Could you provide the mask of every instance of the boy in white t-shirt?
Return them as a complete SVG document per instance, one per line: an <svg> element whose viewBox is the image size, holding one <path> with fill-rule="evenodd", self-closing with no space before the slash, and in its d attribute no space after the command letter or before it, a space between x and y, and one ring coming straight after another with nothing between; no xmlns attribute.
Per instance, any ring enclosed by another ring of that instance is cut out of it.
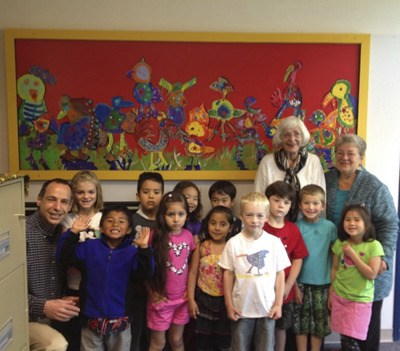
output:
<svg viewBox="0 0 400 351"><path fill-rule="evenodd" d="M266 221L268 201L265 195L258 193L250 193L242 197L240 205L240 213L244 230L229 240L225 247L219 264L224 270L224 293L228 316L232 321L232 351L248 351L253 343L256 350L272 351L274 347L274 334L275 320L281 317L285 281L284 280L284 269L291 265L282 242L277 238L265 232L262 227Z"/></svg>

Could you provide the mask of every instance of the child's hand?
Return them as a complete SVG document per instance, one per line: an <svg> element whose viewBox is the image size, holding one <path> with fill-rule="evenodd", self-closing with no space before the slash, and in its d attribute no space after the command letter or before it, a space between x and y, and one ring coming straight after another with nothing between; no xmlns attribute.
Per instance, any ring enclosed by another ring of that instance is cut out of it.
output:
<svg viewBox="0 0 400 351"><path fill-rule="evenodd" d="M155 292L151 290L148 290L148 294L149 300L153 303L158 303L163 301L167 301L167 299L166 297Z"/></svg>
<svg viewBox="0 0 400 351"><path fill-rule="evenodd" d="M134 244L143 249L148 247L148 242L150 234L150 228L148 227L142 227L141 231L138 233L137 237L133 241Z"/></svg>
<svg viewBox="0 0 400 351"><path fill-rule="evenodd" d="M272 320L276 320L280 318L281 318L282 314L282 306L278 305L274 305L271 309L269 316L269 318L274 319Z"/></svg>
<svg viewBox="0 0 400 351"><path fill-rule="evenodd" d="M298 304L302 304L303 296L303 294L301 290L297 284L295 284L295 302Z"/></svg>
<svg viewBox="0 0 400 351"><path fill-rule="evenodd" d="M333 288L332 285L329 289L329 291L327 303L327 307L330 311L332 308L332 296Z"/></svg>
<svg viewBox="0 0 400 351"><path fill-rule="evenodd" d="M91 221L91 217L78 215L77 219L74 222L71 228L70 228L72 233L73 232L74 234L78 234L82 231L86 230L88 228Z"/></svg>
<svg viewBox="0 0 400 351"><path fill-rule="evenodd" d="M349 243L346 243L343 247L343 253L347 256L354 261L354 257L357 255L353 248L351 247Z"/></svg>
<svg viewBox="0 0 400 351"><path fill-rule="evenodd" d="M197 319L197 314L198 316L200 312L199 311L197 304L193 299L192 301L188 301L189 314L191 318Z"/></svg>
<svg viewBox="0 0 400 351"><path fill-rule="evenodd" d="M231 307L227 307L227 315L229 319L233 321L237 321L241 316L241 314L239 310L238 310L233 306Z"/></svg>
<svg viewBox="0 0 400 351"><path fill-rule="evenodd" d="M386 262L382 259L381 262L380 268L378 272L378 274L381 274L384 273L387 269L388 271L388 267Z"/></svg>

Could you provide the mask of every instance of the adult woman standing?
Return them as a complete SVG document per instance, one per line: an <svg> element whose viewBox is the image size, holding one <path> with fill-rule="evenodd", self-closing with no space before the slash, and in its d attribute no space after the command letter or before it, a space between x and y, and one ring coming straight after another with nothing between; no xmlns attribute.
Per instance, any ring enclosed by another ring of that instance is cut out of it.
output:
<svg viewBox="0 0 400 351"><path fill-rule="evenodd" d="M300 118L292 116L283 119L279 125L273 139L273 144L277 149L274 153L264 156L259 165L256 175L254 185L255 191L259 192L264 194L267 186L278 180L282 180L293 186L297 193L304 186L310 184L316 184L320 186L325 190L325 179L323 169L319 159L316 155L307 152L305 146L309 143L310 135L306 127ZM289 220L295 221L298 213L297 204L294 204L293 208L289 213Z"/></svg>
<svg viewBox="0 0 400 351"><path fill-rule="evenodd" d="M380 318L383 299L388 296L392 285L393 255L397 240L398 228L398 219L392 196L387 187L376 177L362 167L362 162L366 149L366 143L362 138L354 134L347 134L339 137L335 142L336 160L336 168L326 173L327 197L327 218L332 221L338 226L345 205L354 204L364 204L371 216L372 222L375 228L377 239L382 245L385 253L378 276L375 281L375 289L371 320L369 326L367 338L362 344L362 350L379 350L380 332Z"/></svg>

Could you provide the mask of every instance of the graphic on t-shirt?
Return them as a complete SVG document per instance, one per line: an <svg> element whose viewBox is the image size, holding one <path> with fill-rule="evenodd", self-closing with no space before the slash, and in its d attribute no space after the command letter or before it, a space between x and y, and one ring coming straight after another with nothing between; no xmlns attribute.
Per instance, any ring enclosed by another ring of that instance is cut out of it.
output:
<svg viewBox="0 0 400 351"><path fill-rule="evenodd" d="M342 264L344 269L347 269L347 267L351 267L356 266L351 258L344 254L342 254L341 264ZM365 255L365 253L364 252L360 252L359 254L361 257Z"/></svg>
<svg viewBox="0 0 400 351"><path fill-rule="evenodd" d="M251 273L252 268L255 267L257 268L257 275L261 275L260 270L260 269L264 268L265 264L264 259L269 251L267 250L261 250L261 251L251 254L244 254L236 256L238 257L246 257L247 261L249 262L251 266L247 272L247 273Z"/></svg>
<svg viewBox="0 0 400 351"><path fill-rule="evenodd" d="M169 249L173 251L175 256L176 257L173 257L171 261L167 261L166 265L169 270L178 275L180 275L186 270L190 251L190 246L188 243L184 242L179 243L178 245L171 242L169 242ZM188 254L183 256L181 259L181 257L183 250L187 250ZM183 263L180 268L177 268L175 264L177 264L182 263L182 259L184 259Z"/></svg>

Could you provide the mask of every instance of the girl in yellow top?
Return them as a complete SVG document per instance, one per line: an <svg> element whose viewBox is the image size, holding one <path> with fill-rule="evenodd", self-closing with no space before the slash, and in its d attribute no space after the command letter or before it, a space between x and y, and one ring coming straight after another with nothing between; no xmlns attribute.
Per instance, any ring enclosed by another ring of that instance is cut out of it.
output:
<svg viewBox="0 0 400 351"><path fill-rule="evenodd" d="M223 250L233 228L234 216L229 208L222 206L216 206L210 210L204 221L204 239L198 243L192 257L189 274L188 283L188 299L190 316L196 320L195 330L197 350L210 350L215 349L222 350L229 349L231 344L230 322L227 316L224 300L223 291L223 270L218 264Z"/></svg>

